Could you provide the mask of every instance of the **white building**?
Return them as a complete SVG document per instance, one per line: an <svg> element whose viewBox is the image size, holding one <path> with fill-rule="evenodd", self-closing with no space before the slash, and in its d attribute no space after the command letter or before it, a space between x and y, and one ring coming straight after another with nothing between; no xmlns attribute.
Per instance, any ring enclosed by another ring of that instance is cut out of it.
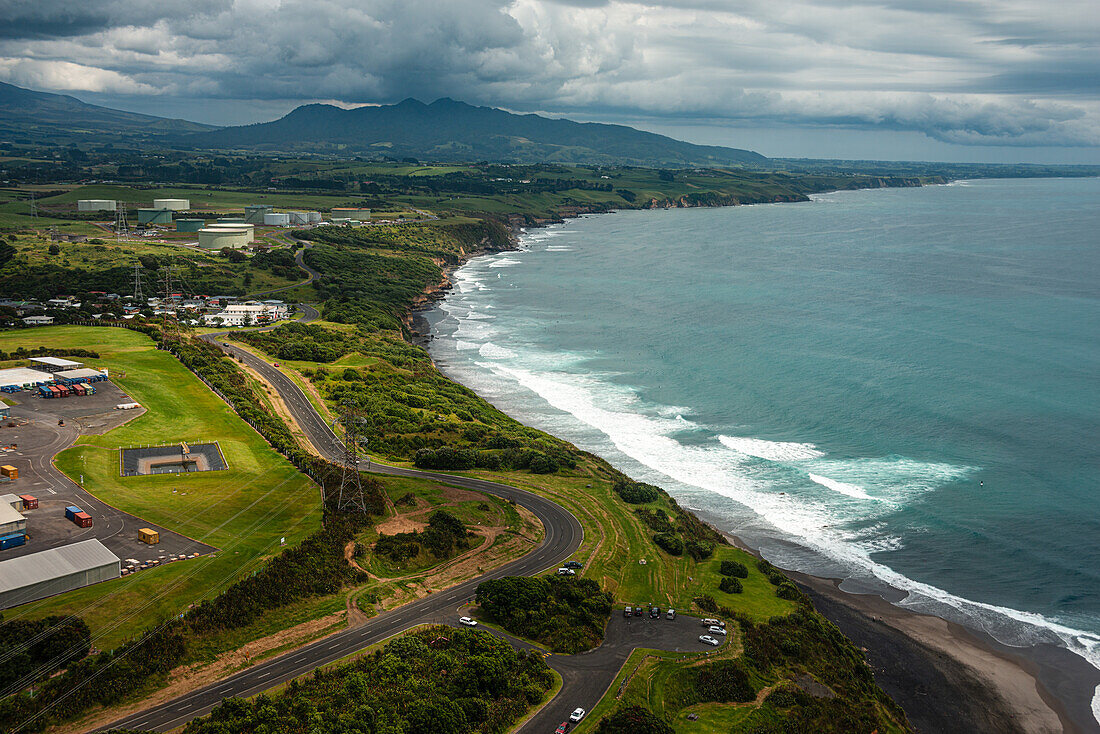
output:
<svg viewBox="0 0 1100 734"><path fill-rule="evenodd" d="M54 322L54 317L41 315L34 316L29 316L22 319L25 324L29 326L37 326L52 325Z"/></svg>
<svg viewBox="0 0 1100 734"><path fill-rule="evenodd" d="M228 304L223 310L217 313L204 315L203 320L206 325L239 326L244 326L270 323L288 317L289 309L286 304L278 303L262 303L254 301L247 302Z"/></svg>
<svg viewBox="0 0 1100 734"><path fill-rule="evenodd" d="M4 609L114 578L120 578L120 559L108 550L99 540L89 539L64 546L0 562L0 609Z"/></svg>

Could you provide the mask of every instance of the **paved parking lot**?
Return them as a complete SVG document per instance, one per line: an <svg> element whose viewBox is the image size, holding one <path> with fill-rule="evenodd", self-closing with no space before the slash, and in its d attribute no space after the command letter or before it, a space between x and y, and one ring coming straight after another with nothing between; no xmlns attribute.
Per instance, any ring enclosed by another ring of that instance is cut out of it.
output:
<svg viewBox="0 0 1100 734"><path fill-rule="evenodd" d="M27 391L3 396L19 404L11 407L11 419L0 422L0 464L14 465L19 471L19 479L0 484L0 493L31 494L39 499L39 509L26 511L28 540L25 545L0 552L0 561L96 537L123 561L123 569L128 566L127 560L164 563L179 556L212 552L213 548L114 508L95 497L95 486L80 487L54 467L52 460L57 453L73 444L80 434L101 434L141 415L145 410L115 411L115 405L132 400L111 382L95 382L96 395L46 399ZM64 507L75 504L93 517L93 528L80 528L65 518ZM137 530L146 526L160 533L160 544L151 546L137 540Z"/></svg>

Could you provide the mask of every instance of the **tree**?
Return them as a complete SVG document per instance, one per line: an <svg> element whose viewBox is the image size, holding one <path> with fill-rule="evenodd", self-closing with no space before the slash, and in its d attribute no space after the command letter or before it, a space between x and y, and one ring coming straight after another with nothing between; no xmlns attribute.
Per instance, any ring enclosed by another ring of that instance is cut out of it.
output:
<svg viewBox="0 0 1100 734"><path fill-rule="evenodd" d="M596 729L596 734L674 734L673 728L645 707L634 705L620 709L610 716L604 717L599 723Z"/></svg>
<svg viewBox="0 0 1100 734"><path fill-rule="evenodd" d="M60 254L60 247L56 243L49 245L48 252L50 256L55 256Z"/></svg>

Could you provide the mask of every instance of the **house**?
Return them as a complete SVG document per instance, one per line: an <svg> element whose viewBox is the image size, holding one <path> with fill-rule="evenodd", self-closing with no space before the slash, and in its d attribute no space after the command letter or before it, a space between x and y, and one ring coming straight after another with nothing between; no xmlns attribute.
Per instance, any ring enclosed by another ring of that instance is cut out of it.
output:
<svg viewBox="0 0 1100 734"><path fill-rule="evenodd" d="M286 317L289 313L289 308L284 304L272 304L249 301L248 302L227 304L220 312L203 315L203 322L208 325L241 326L270 323Z"/></svg>
<svg viewBox="0 0 1100 734"><path fill-rule="evenodd" d="M54 316L36 315L34 316L29 316L22 319L23 323L29 326L37 326L52 325L54 322Z"/></svg>

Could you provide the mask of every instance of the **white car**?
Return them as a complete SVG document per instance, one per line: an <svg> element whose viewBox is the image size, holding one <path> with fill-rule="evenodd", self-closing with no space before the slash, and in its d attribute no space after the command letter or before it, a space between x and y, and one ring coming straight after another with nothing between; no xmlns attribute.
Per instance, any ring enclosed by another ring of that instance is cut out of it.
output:
<svg viewBox="0 0 1100 734"><path fill-rule="evenodd" d="M719 646L720 644L719 640L709 635L702 635L697 639L702 643L714 646Z"/></svg>
<svg viewBox="0 0 1100 734"><path fill-rule="evenodd" d="M716 625L708 627L708 632L712 634L717 634L724 635L728 632L722 627Z"/></svg>
<svg viewBox="0 0 1100 734"><path fill-rule="evenodd" d="M569 719L572 722L578 722L585 716L586 712L583 708L577 708L570 714Z"/></svg>
<svg viewBox="0 0 1100 734"><path fill-rule="evenodd" d="M459 623L465 626L473 627L477 626L478 622L472 618L463 616L458 619Z"/></svg>

